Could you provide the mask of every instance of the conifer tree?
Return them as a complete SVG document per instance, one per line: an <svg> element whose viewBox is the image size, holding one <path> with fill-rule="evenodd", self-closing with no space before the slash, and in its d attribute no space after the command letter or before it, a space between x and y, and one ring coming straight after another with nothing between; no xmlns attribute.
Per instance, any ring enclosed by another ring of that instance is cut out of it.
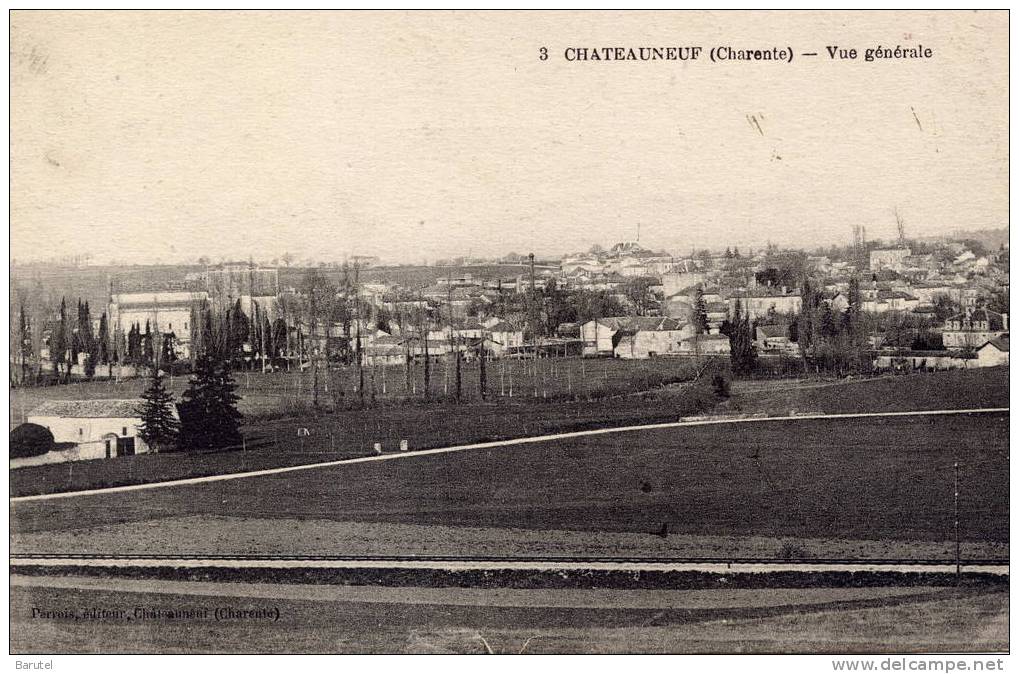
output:
<svg viewBox="0 0 1019 674"><path fill-rule="evenodd" d="M236 385L225 362L217 363L207 356L202 356L196 362L195 371L188 390L183 394L180 408L181 414L180 445L189 450L205 448L220 448L238 444L242 441L239 428L242 417L236 406L239 398L236 394Z"/></svg>
<svg viewBox="0 0 1019 674"><path fill-rule="evenodd" d="M73 324L67 323L68 334L67 343L70 349L69 365L72 366L78 363L78 354L82 352L81 343L82 335L80 331L83 309L80 297L77 302L76 314L77 318Z"/></svg>
<svg viewBox="0 0 1019 674"><path fill-rule="evenodd" d="M60 365L66 361L66 352L68 347L66 339L67 333L66 299L62 297L59 311L60 321L58 327L51 337L50 348L50 356L53 363L54 375L60 376ZM70 367L69 365L67 371L69 378Z"/></svg>
<svg viewBox="0 0 1019 674"><path fill-rule="evenodd" d="M164 388L162 375L154 368L150 384L142 395L144 402L138 412L142 421L139 430L139 436L152 448L156 451L165 451L175 449L180 429L180 425L173 412L173 398L171 393Z"/></svg>
<svg viewBox="0 0 1019 674"><path fill-rule="evenodd" d="M142 363L146 365L150 365L154 364L153 339L149 320L146 320L144 335L142 337L142 353L141 355Z"/></svg>
<svg viewBox="0 0 1019 674"><path fill-rule="evenodd" d="M694 328L697 335L709 333L709 324L703 290L699 287L696 293L696 297L694 307Z"/></svg>
<svg viewBox="0 0 1019 674"><path fill-rule="evenodd" d="M28 364L33 355L32 350L32 346L30 322L26 315L24 304L20 305L20 320L18 336L18 355L21 362L21 382L27 381Z"/></svg>
<svg viewBox="0 0 1019 674"><path fill-rule="evenodd" d="M108 319L105 311L101 316L99 326L96 349L97 361L100 363L110 363L111 361L109 345L110 337Z"/></svg>
<svg viewBox="0 0 1019 674"><path fill-rule="evenodd" d="M756 351L753 341L753 330L749 315L743 313L739 300L737 300L733 316L729 328L730 356L733 373L737 375L746 375L752 373L756 367L757 357Z"/></svg>

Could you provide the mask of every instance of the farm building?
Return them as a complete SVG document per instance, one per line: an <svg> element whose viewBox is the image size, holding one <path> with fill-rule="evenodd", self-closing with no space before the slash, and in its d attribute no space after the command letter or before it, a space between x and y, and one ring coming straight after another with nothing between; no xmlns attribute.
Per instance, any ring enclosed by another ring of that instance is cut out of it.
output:
<svg viewBox="0 0 1019 674"><path fill-rule="evenodd" d="M400 337L382 334L375 337L372 343L363 347L364 359L364 364L368 366L381 365L397 365L406 363L409 348L405 339Z"/></svg>
<svg viewBox="0 0 1019 674"><path fill-rule="evenodd" d="M97 459L145 453L149 453L150 449L138 434L141 419L137 411L144 402L139 399L94 399L90 400L60 400L48 401L33 410L27 417L27 422L40 425L50 430L56 444L73 444L73 448L60 452L50 452L65 456L53 458L58 461Z"/></svg>
<svg viewBox="0 0 1019 674"><path fill-rule="evenodd" d="M679 346L679 353L686 355L705 355L730 354L730 342L728 336L721 334L703 334L692 336L683 340Z"/></svg>
<svg viewBox="0 0 1019 674"><path fill-rule="evenodd" d="M789 340L789 329L787 325L765 325L756 327L755 336L755 344L759 352L766 353L784 353L792 355L798 355L799 351L798 344Z"/></svg>
<svg viewBox="0 0 1019 674"><path fill-rule="evenodd" d="M906 292L897 290L878 290L872 297L863 299L862 308L865 312L876 313L886 313L896 311L911 311L919 306L920 300L916 297Z"/></svg>
<svg viewBox="0 0 1019 674"><path fill-rule="evenodd" d="M802 299L799 292L784 287L777 290L769 288L759 288L747 294L731 297L728 302L730 313L734 313L738 302L743 314L753 319L767 315L771 312L783 314L796 314L801 311Z"/></svg>
<svg viewBox="0 0 1019 674"><path fill-rule="evenodd" d="M506 321L500 321L494 324L489 325L487 329L486 348L492 351L494 355L499 356L505 354L507 350L516 348L524 345L524 332Z"/></svg>
<svg viewBox="0 0 1019 674"><path fill-rule="evenodd" d="M692 326L685 326L679 320L666 317L609 317L588 321L581 326L581 336L584 355L613 355L628 358L647 358L651 352L662 353L676 350L681 339L692 335ZM648 334L636 339L637 332L654 333L658 334ZM625 337L626 341L621 350L617 349L623 342Z"/></svg>
<svg viewBox="0 0 1019 674"><path fill-rule="evenodd" d="M986 367L1009 364L1009 334L1005 333L986 342L976 350L977 356L977 361L980 367Z"/></svg>

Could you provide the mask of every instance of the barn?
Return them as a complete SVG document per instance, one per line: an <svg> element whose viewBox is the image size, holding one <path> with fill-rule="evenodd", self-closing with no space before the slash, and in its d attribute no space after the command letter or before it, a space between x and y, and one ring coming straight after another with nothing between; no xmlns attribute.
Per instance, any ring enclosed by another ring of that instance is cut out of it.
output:
<svg viewBox="0 0 1019 674"><path fill-rule="evenodd" d="M48 401L33 410L27 417L27 421L48 428L54 436L55 443L74 446L73 450L62 452L67 454L66 460L81 460L107 458L145 453L149 453L150 449L138 434L141 419L137 410L141 408L143 401L139 399L93 399L89 400L60 400Z"/></svg>

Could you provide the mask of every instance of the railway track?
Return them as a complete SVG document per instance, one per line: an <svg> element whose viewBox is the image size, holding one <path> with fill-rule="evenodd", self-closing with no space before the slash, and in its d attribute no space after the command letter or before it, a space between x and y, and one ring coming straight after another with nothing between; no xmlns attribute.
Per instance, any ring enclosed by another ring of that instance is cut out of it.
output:
<svg viewBox="0 0 1019 674"><path fill-rule="evenodd" d="M12 570L20 566L44 567L221 568L253 568L387 569L470 570L590 571L644 571L722 573L835 572L930 573L956 573L956 561L948 559L819 559L802 560L746 558L688 557L661 558L536 556L531 557L473 556L469 557L388 555L362 556L332 555L156 555L17 553L9 556ZM958 564L958 572L1009 576L1009 561L1000 559L965 559Z"/></svg>

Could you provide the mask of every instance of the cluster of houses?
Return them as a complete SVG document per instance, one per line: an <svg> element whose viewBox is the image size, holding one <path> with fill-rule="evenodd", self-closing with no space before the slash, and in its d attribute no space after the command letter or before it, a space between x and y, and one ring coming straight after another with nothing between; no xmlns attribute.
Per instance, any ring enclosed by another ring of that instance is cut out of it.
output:
<svg viewBox="0 0 1019 674"><path fill-rule="evenodd" d="M756 323L755 344L760 355L800 355L789 324L801 310L802 298L797 279L766 280L773 251L679 257L649 251L632 242L562 258L559 267L543 265L532 273L506 277L474 275L469 266L412 291L379 279L360 284L358 297L372 308L352 324L311 324L297 312L287 313L284 305L297 306L301 300L301 289L281 287L277 270L248 264L232 264L191 274L174 288L139 291L111 291L107 313L112 333L134 324L173 334L178 357L188 358L196 305L208 305L220 310L238 303L245 314L284 320L303 348L326 353L334 341L356 339L367 365L391 365L425 357L442 358L456 351L498 359L532 354L604 356L638 358L726 353L729 346L721 327L738 309ZM997 354L985 360L1007 360L1008 315L987 308L989 297L1009 291L1007 254L978 256L957 242L946 242L940 254L915 254L907 246L870 250L868 260L833 260L823 256L806 256L807 269L834 311L846 311L851 280L858 280L864 312L875 315L915 315L936 324L938 302L947 302L959 312L936 326L948 351L964 352L968 360L982 350ZM599 291L617 300L623 315L598 317L580 324L562 324L551 334L533 335L520 303L505 301L552 282L563 292ZM643 279L647 303L634 306L634 280ZM254 360L259 344L244 346ZM874 350L883 347L879 335L871 340ZM696 329L701 310L707 329ZM969 367L976 364L959 360L954 365ZM394 320L378 321L381 314Z"/></svg>
<svg viewBox="0 0 1019 674"><path fill-rule="evenodd" d="M444 282L434 289L430 299L442 304L452 301L457 312L473 305L480 318L466 318L461 326L446 326L430 333L441 351L441 335L453 333L472 340L486 340L486 349L499 356L513 356L534 347L550 353L639 358L727 353L729 345L721 327L738 309L755 323L755 346L761 355L800 356L790 322L802 309L801 289L787 283L758 281L758 273L768 269L770 252L679 257L648 251L633 242L563 258L559 269L545 269L537 276L540 286L552 278L563 290L604 290L637 314L630 288L635 278L647 279L648 315L604 316L579 325L563 324L539 345L530 346L521 317L499 316L497 298L500 292L523 292L528 286L526 278L499 280L472 279L468 274L453 280L453 294ZM923 319L942 336L945 352L934 354L888 354L875 356L879 368L883 358L910 357L930 367L971 367L1008 363L1008 314L987 308L993 296L1007 296L1009 285L1007 251L979 256L957 241L940 243L939 254L915 253L905 246L870 250L864 261L832 260L825 256L807 256L807 272L818 281L824 299L836 313L847 309L850 281L858 280L863 312L878 316L913 316ZM954 307L957 313L944 320L937 320L939 303ZM706 315L707 330L695 329L698 309ZM870 339L876 354L884 347L880 334Z"/></svg>
<svg viewBox="0 0 1019 674"><path fill-rule="evenodd" d="M467 358L494 358L578 356L639 359L727 354L730 346L722 325L738 311L755 322L754 340L759 356L801 356L791 323L802 309L802 294L791 279L770 277L773 251L676 257L645 250L636 243L622 243L612 248L564 257L559 267L546 266L514 277L488 277L464 271L413 291L379 280L360 284L358 298L372 309L351 322L311 325L297 312L288 313L287 305L300 305L301 290L281 287L278 270L247 264L229 265L194 273L170 287L132 292L111 288L107 313L111 331L123 331L127 325L148 325L161 332L175 333L180 357L188 357L196 304L225 308L239 304L243 312L282 321L312 350L329 351L331 341L357 339L366 366L398 365L426 358L443 359L458 351ZM1004 311L993 311L990 299L1006 297L1009 289L1007 250L979 256L958 242L945 242L938 254L916 254L905 246L870 250L868 259L840 260L818 255L804 258L813 283L834 311L845 311L852 279L859 283L863 312L876 315L921 317L940 334L943 349L925 351L884 348L880 334L870 337L876 367L965 368L1003 365L1009 362L1009 315ZM67 443L63 460L110 457L147 451L137 434L136 401L97 400L46 403L29 415L28 421L50 428L58 443ZM543 288L552 280L562 292L599 291L615 299L626 315L602 316L581 322L560 324L550 333L533 334L520 299L532 288ZM634 306L634 280L642 278L647 304ZM254 360L258 344L245 345ZM946 319L944 306L954 311Z"/></svg>

